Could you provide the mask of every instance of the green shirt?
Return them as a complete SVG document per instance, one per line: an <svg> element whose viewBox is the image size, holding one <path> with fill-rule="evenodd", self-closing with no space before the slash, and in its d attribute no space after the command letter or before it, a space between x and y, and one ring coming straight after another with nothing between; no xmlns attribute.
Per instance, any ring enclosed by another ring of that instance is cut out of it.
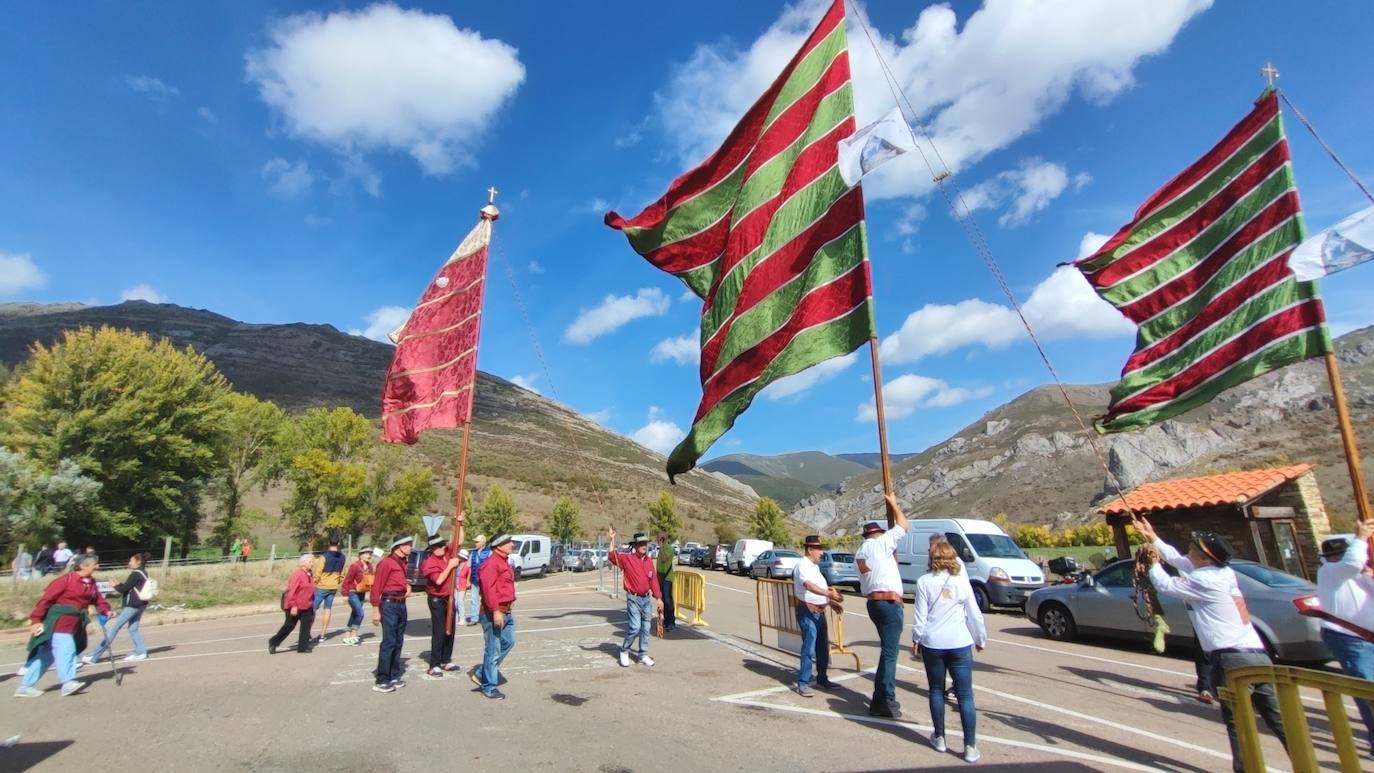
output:
<svg viewBox="0 0 1374 773"><path fill-rule="evenodd" d="M675 557L671 546L665 545L660 548L658 557L656 561L656 570L661 580L673 581L675 568Z"/></svg>

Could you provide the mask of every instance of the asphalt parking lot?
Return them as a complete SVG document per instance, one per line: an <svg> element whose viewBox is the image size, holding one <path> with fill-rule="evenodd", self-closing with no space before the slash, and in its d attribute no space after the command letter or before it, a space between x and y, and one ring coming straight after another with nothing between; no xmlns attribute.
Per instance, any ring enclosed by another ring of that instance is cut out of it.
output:
<svg viewBox="0 0 1374 773"><path fill-rule="evenodd" d="M795 657L758 644L752 580L708 572L708 628L679 630L652 644L657 666L620 668L616 661L624 615L622 603L597 590L597 574L560 574L518 584L517 645L504 666L507 700L486 701L464 675L427 678L419 655L428 649L428 620L422 598L412 599L407 644L408 686L392 695L370 692L377 639L369 626L362 647L343 646L333 637L305 656L286 648L269 657L264 642L280 623L280 613L146 628L149 660L124 665L119 687L107 664L82 669L89 686L74 696L59 698L51 671L39 685L49 693L27 701L0 695L0 739L19 737L0 751L0 771L132 767L154 770L415 770L435 764L518 766L519 770L637 771L742 769L855 771L964 768L956 710L947 707L949 753L932 750L924 674L905 648L898 673L902 720L868 718L865 710L872 679L841 658L831 673L842 689L804 699L786 688L794 678ZM1214 771L1228 768L1230 758L1219 710L1194 701L1192 661L1106 643L1052 643L1018 613L989 615L990 646L978 657L974 679L983 767L1021 771L1128 770ZM867 670L876 663L876 637L859 598L848 600L845 636ZM12 691L22 656L22 638L0 645L0 681ZM460 628L455 659L466 668L481 658L480 628ZM1322 759L1336 769L1325 723L1313 721L1314 738ZM1275 770L1287 764L1277 741L1266 736L1266 757ZM115 648L122 655L130 646L122 635Z"/></svg>

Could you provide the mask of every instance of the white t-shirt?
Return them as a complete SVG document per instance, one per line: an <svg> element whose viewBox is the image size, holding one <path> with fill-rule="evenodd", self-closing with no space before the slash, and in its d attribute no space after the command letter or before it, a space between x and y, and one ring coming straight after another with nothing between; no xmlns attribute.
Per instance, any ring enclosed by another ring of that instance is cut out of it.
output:
<svg viewBox="0 0 1374 773"><path fill-rule="evenodd" d="M828 585L818 566L804 556L797 564L793 572L794 586L794 592L797 599L813 605L823 606L829 604L829 598L823 595L819 595L806 589L805 583L810 582L813 586L823 589L827 589Z"/></svg>
<svg viewBox="0 0 1374 773"><path fill-rule="evenodd" d="M898 543L907 532L898 524L877 537L866 539L855 553L855 562L864 561L869 571L860 575L861 594L867 596L875 592L891 592L902 594L904 591L899 569L894 553Z"/></svg>
<svg viewBox="0 0 1374 773"><path fill-rule="evenodd" d="M1361 574L1369 555L1369 543L1361 539L1349 547L1341 560L1334 562L1324 562L1317 571L1318 596L1322 610L1339 618L1374 631L1374 608L1367 583L1360 582ZM1353 631L1330 621L1322 620L1321 626L1346 635L1356 635Z"/></svg>
<svg viewBox="0 0 1374 773"><path fill-rule="evenodd" d="M918 578L913 608L912 640L920 643L922 647L941 650L958 649L972 645L985 646L987 639L984 617L978 607L970 585L962 572L954 577L942 571L938 573L928 573Z"/></svg>
<svg viewBox="0 0 1374 773"><path fill-rule="evenodd" d="M1154 544L1163 559L1180 571L1180 577L1170 577L1158 563L1150 569L1149 576L1157 592L1184 600L1191 607L1190 618L1202 649L1207 653L1219 649L1263 649L1263 644L1253 626L1242 619L1238 604L1244 602L1233 570L1228 567L1207 566L1195 567L1190 560L1162 540L1156 540Z"/></svg>
<svg viewBox="0 0 1374 773"><path fill-rule="evenodd" d="M62 548L54 551L53 558L54 566L59 569L63 568L73 555L73 551L67 548Z"/></svg>

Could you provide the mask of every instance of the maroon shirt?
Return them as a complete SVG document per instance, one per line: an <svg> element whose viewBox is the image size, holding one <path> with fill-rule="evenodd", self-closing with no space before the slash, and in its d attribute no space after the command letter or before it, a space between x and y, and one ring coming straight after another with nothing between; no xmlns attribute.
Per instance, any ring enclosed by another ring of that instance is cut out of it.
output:
<svg viewBox="0 0 1374 773"><path fill-rule="evenodd" d="M498 610L509 611L510 607L516 600L514 574L507 557L494 550L491 555L481 563L478 571L481 589L481 608L488 613Z"/></svg>
<svg viewBox="0 0 1374 773"><path fill-rule="evenodd" d="M30 616L31 623L42 623L51 607L58 605L68 605L84 610L92 604L96 605L102 614L109 615L111 608L99 591L93 578L83 578L73 570L53 580L45 590ZM80 617L72 615L63 615L55 622L54 633L74 633L80 624Z"/></svg>
<svg viewBox="0 0 1374 773"><path fill-rule="evenodd" d="M373 606L380 606L383 595L390 596L403 596L408 590L408 584L406 574L406 559L391 553L379 562L375 573L373 586L371 591L370 602Z"/></svg>
<svg viewBox="0 0 1374 773"><path fill-rule="evenodd" d="M642 556L633 551L629 553L621 553L613 551L608 554L608 559L622 570L623 585L627 593L642 596L648 594L661 600L661 590L654 561L646 554Z"/></svg>
<svg viewBox="0 0 1374 773"><path fill-rule="evenodd" d="M349 566L344 578L341 588L341 592L346 595L354 592L358 583L368 574L371 567L359 559Z"/></svg>
<svg viewBox="0 0 1374 773"><path fill-rule="evenodd" d="M421 566L421 575L426 578L426 591L429 595L441 598L446 598L451 595L454 583L454 574L458 571L456 566L442 584L438 584L438 579L447 567L450 557L447 552L441 556L431 553L427 555Z"/></svg>
<svg viewBox="0 0 1374 773"><path fill-rule="evenodd" d="M299 568L291 574L284 599L284 609L288 610L294 606L299 610L313 609L314 585L310 573L304 568Z"/></svg>

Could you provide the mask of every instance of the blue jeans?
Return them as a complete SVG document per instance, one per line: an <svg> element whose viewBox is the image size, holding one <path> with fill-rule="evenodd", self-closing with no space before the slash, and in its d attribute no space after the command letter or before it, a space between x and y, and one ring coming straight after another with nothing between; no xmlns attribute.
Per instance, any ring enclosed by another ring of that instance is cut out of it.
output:
<svg viewBox="0 0 1374 773"><path fill-rule="evenodd" d="M403 642L407 621L407 609L404 601L391 601L383 599L381 603L381 617L382 637L376 674L376 684L383 685L403 678L405 670L402 661Z"/></svg>
<svg viewBox="0 0 1374 773"><path fill-rule="evenodd" d="M880 656L875 673L874 689L869 710L886 708L895 698L895 675L901 635L904 621L904 604L897 602L868 600L866 606L868 614L875 626L880 640Z"/></svg>
<svg viewBox="0 0 1374 773"><path fill-rule="evenodd" d="M621 648L622 652L629 652L637 638L639 643L638 648L634 653L636 657L644 657L649 653L651 634L651 623L654 618L652 595L637 596L626 593L627 603L628 627Z"/></svg>
<svg viewBox="0 0 1374 773"><path fill-rule="evenodd" d="M481 683L480 688L484 695L490 695L496 691L499 683L500 667L515 643L515 620L512 613L497 613L504 615L504 625L499 630L494 626L491 613L483 611L479 618L484 638L484 654L479 676Z"/></svg>
<svg viewBox="0 0 1374 773"><path fill-rule="evenodd" d="M112 628L107 628L104 638L98 647L90 654L90 658L95 661L99 661L110 647L121 628L127 625L130 637L133 643L133 655L145 655L145 646L140 630L140 623L145 607L132 607L126 606L115 620Z"/></svg>
<svg viewBox="0 0 1374 773"><path fill-rule="evenodd" d="M1374 644L1358 637L1322 627L1321 637L1344 672L1348 675L1368 680L1374 679ZM1368 701L1357 698L1356 705L1367 729L1367 742L1374 746L1374 714Z"/></svg>
<svg viewBox="0 0 1374 773"><path fill-rule="evenodd" d="M347 628L354 631L360 629L364 620L364 611L363 594L354 592L350 592L348 598L350 609L350 614L347 625Z"/></svg>
<svg viewBox="0 0 1374 773"><path fill-rule="evenodd" d="M481 593L479 588L474 582L469 589L469 609L468 620L479 620L481 609L480 605L481 601Z"/></svg>
<svg viewBox="0 0 1374 773"><path fill-rule="evenodd" d="M21 681L22 687L33 687L39 680L49 667L55 663L59 682L64 684L74 679L76 675L76 659L77 655L73 633L54 633L48 644L39 646L36 652L29 659L26 665L27 669Z"/></svg>
<svg viewBox="0 0 1374 773"><path fill-rule="evenodd" d="M827 674L829 650L828 639L828 625L824 610L818 613L812 612L806 607L800 604L795 607L796 618L802 634L798 680L798 686L809 686L812 682L812 670L814 661L817 679L822 683L828 682Z"/></svg>
<svg viewBox="0 0 1374 773"><path fill-rule="evenodd" d="M941 737L945 736L945 687L946 671L951 676L957 698L965 746L976 746L976 717L972 681L972 646L967 646L956 649L936 649L922 648L922 658L929 687L929 700L934 736Z"/></svg>

